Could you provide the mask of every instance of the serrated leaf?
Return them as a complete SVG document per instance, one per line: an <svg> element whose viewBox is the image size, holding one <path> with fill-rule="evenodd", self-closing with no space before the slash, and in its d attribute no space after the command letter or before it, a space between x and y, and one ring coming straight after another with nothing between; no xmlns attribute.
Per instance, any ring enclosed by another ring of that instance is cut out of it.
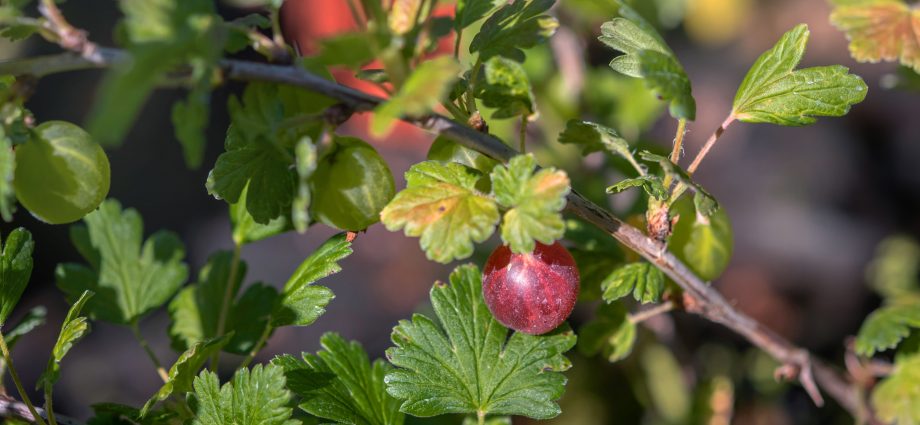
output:
<svg viewBox="0 0 920 425"><path fill-rule="evenodd" d="M566 203L565 197L570 191L569 180L565 172L550 168L535 171L535 161L532 154L515 156L508 164L496 167L491 174L493 194L497 202L508 209L503 216L501 233L502 239L514 253L529 253L534 250L536 241L549 245L564 235L565 226L560 213Z"/></svg>
<svg viewBox="0 0 920 425"><path fill-rule="evenodd" d="M872 393L872 404L879 419L887 423L893 423L906 425L920 423L920 388L917 384L920 380L920 355L914 355L901 357L896 360L892 374L879 383Z"/></svg>
<svg viewBox="0 0 920 425"><path fill-rule="evenodd" d="M36 328L44 324L47 316L47 309L43 306L36 306L29 310L25 316L10 330L4 332L4 337L8 347L11 351L21 338Z"/></svg>
<svg viewBox="0 0 920 425"><path fill-rule="evenodd" d="M851 105L861 102L866 97L867 87L861 78L848 72L847 68L840 65L808 68L796 70L805 50L809 35L808 26L801 24L785 34L775 46L760 56L750 69L738 90L733 105L732 116L743 122L768 123L790 126L800 126L814 123L817 116L842 116L848 112Z"/></svg>
<svg viewBox="0 0 920 425"><path fill-rule="evenodd" d="M453 83L458 79L461 68L459 64L452 56L442 56L436 59L425 61L415 69L397 93L386 101L375 108L371 124L371 133L376 137L383 137L391 130L392 126L398 118L405 115L415 117L430 113L432 109L442 101L446 99Z"/></svg>
<svg viewBox="0 0 920 425"><path fill-rule="evenodd" d="M291 419L292 409L286 406L291 396L285 386L286 382L282 368L272 365L256 365L251 370L241 369L236 372L232 381L225 384L221 387L217 375L206 370L193 380L194 393L190 396L190 400L195 416L192 420L193 425L297 425L301 422Z"/></svg>
<svg viewBox="0 0 920 425"><path fill-rule="evenodd" d="M140 412L140 416L146 416L147 412L158 402L165 400L172 395L182 395L193 390L193 381L197 381L196 375L210 357L221 350L224 345L228 343L232 335L228 334L221 337L195 343L187 350L181 354L174 364L170 367L167 380L152 398L148 400Z"/></svg>
<svg viewBox="0 0 920 425"><path fill-rule="evenodd" d="M51 357L45 370L40 376L36 385L36 388L44 387L48 388L54 385L60 377L60 363L65 355L69 352L70 348L84 336L91 329L86 317L79 316L82 309L86 303L94 294L89 291L85 291L76 302L72 305L67 314L62 325L58 338L53 348Z"/></svg>
<svg viewBox="0 0 920 425"><path fill-rule="evenodd" d="M539 337L515 332L508 339L508 331L492 317L482 297L480 271L474 265L459 266L450 276L450 284L436 283L431 292L431 300L438 321L416 313L411 320L401 320L391 337L395 346L387 350L387 358L398 369L386 375L387 392L402 401L401 410L411 415L425 417L449 413L504 415L520 415L538 419L553 418L561 412L555 401L564 393L565 377L560 373L571 366L563 354L574 346L576 337L569 329L562 329Z"/></svg>
<svg viewBox="0 0 920 425"><path fill-rule="evenodd" d="M148 312L166 303L186 280L188 271L183 259L185 254L181 241L172 232L160 231L150 236L142 245L143 225L140 215L133 209L123 209L117 200L107 200L100 205L99 209L85 216L83 225L71 226L71 239L89 266L73 263L59 264L55 272L57 285L73 301L87 289L97 294L86 305L87 313L93 318L119 324L129 324L135 322Z"/></svg>
<svg viewBox="0 0 920 425"><path fill-rule="evenodd" d="M565 129L559 136L558 141L563 144L569 144L581 147L583 156L593 152L606 150L612 154L620 156L632 163L636 162L627 141L621 137L616 131L608 127L592 122L573 119L568 121Z"/></svg>
<svg viewBox="0 0 920 425"><path fill-rule="evenodd" d="M626 296L631 292L636 300L642 303L658 302L664 290L665 284L663 272L648 262L633 262L625 265L613 271L602 283L603 299L609 303Z"/></svg>
<svg viewBox="0 0 920 425"><path fill-rule="evenodd" d="M34 248L34 243L30 232L24 228L20 227L7 234L7 239L3 245L3 250L0 256L0 327L4 324L19 300L30 278L33 265L32 255Z"/></svg>
<svg viewBox="0 0 920 425"><path fill-rule="evenodd" d="M622 303L616 302L609 304L603 304L597 310L595 319L582 326L578 333L579 337L578 345L579 351L588 356L592 356L601 353L612 363L626 358L632 351L636 338L636 325L629 320L628 311Z"/></svg>
<svg viewBox="0 0 920 425"><path fill-rule="evenodd" d="M210 78L210 73L220 56L227 38L224 23L215 13L213 2L205 0L124 0L118 2L125 17L123 27L128 44L127 49L130 59L114 68L104 80L96 102L90 112L88 128L96 140L103 144L118 144L127 132L148 96L162 77L177 66L190 63L200 77L198 81L202 88L209 83L203 78ZM187 141L189 159L196 160L203 145L197 145L201 140Z"/></svg>
<svg viewBox="0 0 920 425"><path fill-rule="evenodd" d="M619 193L633 187L640 187L651 197L655 199L662 200L667 199L669 195L667 190L664 186L661 178L655 175L647 175L638 177L625 179L610 186L605 190L609 194Z"/></svg>
<svg viewBox="0 0 920 425"><path fill-rule="evenodd" d="M380 359L371 364L366 353L359 343L346 341L336 333L325 333L320 341L324 350L316 354L302 353L302 360L290 355L283 355L272 360L272 364L283 367L288 386L303 402L298 406L312 415L338 423L356 425L402 425L405 416L399 410L400 401L386 393L384 375L394 369L390 364Z"/></svg>
<svg viewBox="0 0 920 425"><path fill-rule="evenodd" d="M484 17L495 8L503 4L503 0L459 0L456 2L454 28L458 33Z"/></svg>
<svg viewBox="0 0 920 425"><path fill-rule="evenodd" d="M285 285L280 297L272 313L271 324L274 327L293 325L298 326L305 326L312 323L325 312L325 307L334 296L330 289L322 286L312 284L321 279L341 271L340 261L352 253L351 244L344 232L332 237L314 251L298 268Z"/></svg>
<svg viewBox="0 0 920 425"><path fill-rule="evenodd" d="M199 274L198 283L184 287L169 304L169 313L171 320L169 331L173 348L181 353L196 343L209 340L218 336L220 313L225 296L229 302L224 330L225 333L233 332L233 338L224 346L226 351L238 354L247 354L263 332L278 294L274 288L263 284L253 284L238 298L240 288L246 274L247 267L245 262L239 260L236 270L232 272L232 256L230 252L222 251L212 255ZM236 276L230 283L231 272Z"/></svg>
<svg viewBox="0 0 920 425"><path fill-rule="evenodd" d="M472 40L469 49L470 53L479 53L479 61L485 61L495 56L502 56L518 62L523 62L525 58L523 50L537 45L545 41L554 34L559 24L555 18L544 13L551 8L556 0L520 0L503 6L491 15L483 24L480 30Z"/></svg>
<svg viewBox="0 0 920 425"><path fill-rule="evenodd" d="M225 142L225 152L219 156L208 179L208 192L233 204L238 202L244 189L247 189L246 208L256 223L266 224L284 215L290 210L295 195L296 173L294 169L296 143L306 136L315 140L322 128L318 113L333 103L328 98L299 89L266 83L250 83L243 94L242 101L235 97L231 98L228 104L232 125L228 130Z"/></svg>
<svg viewBox="0 0 920 425"><path fill-rule="evenodd" d="M850 41L849 48L852 57L860 62L899 61L902 65L910 67L916 72L920 72L920 40L917 36L917 28L920 28L920 10L901 0L865 0L856 2L838 2L830 17L831 22L839 29L845 32Z"/></svg>
<svg viewBox="0 0 920 425"><path fill-rule="evenodd" d="M856 352L862 355L871 356L878 352L893 348L910 334L911 328L920 328L920 304L910 303L912 304L888 306L880 308L869 315L859 330L856 341Z"/></svg>
<svg viewBox="0 0 920 425"><path fill-rule="evenodd" d="M602 35L598 38L601 42L624 54L613 59L609 64L612 69L630 77L645 79L646 86L660 98L670 103L669 113L675 118L695 120L696 107L689 78L674 54L651 24L646 21L634 10L620 1L616 1L621 16L603 24L601 28Z"/></svg>
<svg viewBox="0 0 920 425"><path fill-rule="evenodd" d="M485 106L496 109L491 116L495 119L510 118L518 116L532 117L536 115L536 104L529 79L522 65L515 61L496 56L485 62L484 67L484 79L476 82L476 97L482 100Z"/></svg>
<svg viewBox="0 0 920 425"><path fill-rule="evenodd" d="M407 188L397 194L381 213L381 220L390 231L404 230L405 236L421 237L420 244L429 259L443 263L466 258L473 254L473 242L483 242L492 234L499 219L498 208L492 199L476 190L477 181L483 176L477 171L456 163L443 164L437 161L427 161L412 166L406 174Z"/></svg>
<svg viewBox="0 0 920 425"><path fill-rule="evenodd" d="M229 205L229 212L232 228L232 237L235 244L240 246L265 239L285 232L291 230L293 227L291 218L285 215L272 219L266 224L257 223L246 208L248 185L242 192L237 202Z"/></svg>

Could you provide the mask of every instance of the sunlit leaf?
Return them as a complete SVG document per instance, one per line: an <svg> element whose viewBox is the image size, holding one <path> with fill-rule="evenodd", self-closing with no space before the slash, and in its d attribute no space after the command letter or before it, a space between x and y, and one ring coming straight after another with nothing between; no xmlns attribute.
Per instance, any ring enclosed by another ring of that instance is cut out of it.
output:
<svg viewBox="0 0 920 425"><path fill-rule="evenodd" d="M609 303L626 296L632 292L634 298L642 303L658 302L664 290L665 284L663 272L651 264L643 261L627 264L613 271L602 283L603 299Z"/></svg>
<svg viewBox="0 0 920 425"><path fill-rule="evenodd" d="M485 61L495 56L502 56L522 63L525 58L523 50L534 46L543 42L553 35L559 25L558 21L553 17L544 13L554 4L555 0L520 0L505 5L491 15L483 24L480 30L473 39L469 48L471 53L479 52L479 61Z"/></svg>
<svg viewBox="0 0 920 425"><path fill-rule="evenodd" d="M572 365L563 354L574 346L576 338L572 331L564 328L545 335L533 336L516 332L508 338L508 331L491 316L482 296L481 272L475 265L460 266L451 274L450 284L436 283L431 292L431 300L438 321L417 313L411 320L402 320L392 333L392 340L396 346L387 350L387 357L397 369L386 375L387 392L402 401L401 410L411 415L426 417L449 413L519 415L540 419L553 418L561 412L555 401L564 393L565 378L561 373Z"/></svg>
<svg viewBox="0 0 920 425"><path fill-rule="evenodd" d="M413 165L406 174L407 188L399 193L381 213L381 219L389 231L403 230L407 236L420 237L420 244L429 259L443 263L469 257L473 252L473 243L485 241L492 234L499 219L499 213L495 201L477 190L476 185L482 174L475 170L457 163L443 163L436 161L428 161Z"/></svg>
<svg viewBox="0 0 920 425"><path fill-rule="evenodd" d="M908 303L910 304L888 306L880 308L869 315L858 332L855 349L860 355L871 356L877 352L887 350L895 347L905 338L909 335L912 329L920 328L920 303Z"/></svg>
<svg viewBox="0 0 920 425"><path fill-rule="evenodd" d="M851 105L861 102L866 97L867 87L860 77L848 73L848 69L840 65L795 69L804 54L809 34L807 26L803 24L786 33L775 46L760 56L752 66L738 90L733 105L732 116L743 122L766 123L790 126L813 124L818 116L842 116L848 112Z"/></svg>
<svg viewBox="0 0 920 425"><path fill-rule="evenodd" d="M453 82L459 78L460 66L455 59L449 56L443 56L436 59L426 61L413 71L405 83L395 95L380 105L375 110L371 125L371 133L378 137L382 137L388 133L397 119L403 115L415 117L429 113L437 105L446 98Z"/></svg>
<svg viewBox="0 0 920 425"><path fill-rule="evenodd" d="M565 172L550 168L535 171L535 161L532 154L517 156L511 159L507 166L498 166L491 173L492 186L494 197L499 204L508 209L503 216L501 233L502 239L514 253L529 253L533 251L537 241L549 246L564 235L565 227L560 213L566 203L565 197L570 191L569 180Z"/></svg>
<svg viewBox="0 0 920 425"><path fill-rule="evenodd" d="M851 56L861 62L898 61L903 65L910 67L916 72L920 72L920 38L918 34L920 26L920 9L902 0L872 0L846 1L836 0L837 5L831 15L831 22L845 33L850 41L849 45Z"/></svg>

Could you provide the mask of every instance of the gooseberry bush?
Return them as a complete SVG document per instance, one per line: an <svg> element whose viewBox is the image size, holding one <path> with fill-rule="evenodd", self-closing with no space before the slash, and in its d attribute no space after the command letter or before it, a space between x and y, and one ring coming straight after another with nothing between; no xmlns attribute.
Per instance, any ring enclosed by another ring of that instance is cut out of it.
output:
<svg viewBox="0 0 920 425"><path fill-rule="evenodd" d="M624 137L614 127L642 128L643 124L572 116L545 143L599 158L626 178L604 182L610 174L596 175L582 196L565 169L539 165L530 145L544 103L524 62L560 28L552 0L348 0L357 29L319 41L319 51L307 54L286 38L280 24L283 0L249 1L260 12L226 21L210 0L120 0L115 3L123 16L116 30L119 49L101 46L67 20L56 0L1 0L0 35L15 41L35 36L62 48L66 53L0 63L0 216L10 222L18 206L38 219L66 230L83 261L56 265L55 282L71 305L42 375L35 384L20 380L9 351L45 318L37 309L7 324L31 276L34 243L28 230L19 228L5 235L0 260L0 351L19 398L2 410L7 420L53 425L78 422L55 413L53 389L66 367L66 354L99 321L123 326L138 338L163 382L144 405L96 404L91 424L276 424L331 423L377 425L420 423L509 424L517 418L547 419L566 414L556 402L565 394L570 349L616 362L630 356L645 319L679 308L718 322L744 336L780 363L779 377L798 381L819 406L828 395L862 422L920 423L920 361L916 341L920 320L916 271L920 250L913 241L896 239L880 247L873 282L886 304L868 318L854 343L859 363L880 352L898 349L881 381L865 386L752 321L707 285L725 270L732 254L733 231L729 215L693 175L716 142L733 122L804 127L823 117L841 117L867 96L867 84L842 65L800 67L810 35L807 25L792 26L750 66L722 124L690 162L684 158L683 139L697 112L689 77L656 25L642 13L644 2L612 1L595 9L609 14L594 34L610 56L608 73L634 88L626 102L644 103L655 117L663 104L677 128L671 149L658 149ZM376 224L415 239L429 260L443 264L469 260L489 239L500 243L483 265L464 263L430 289L431 309L396 323L385 358L371 360L361 345L332 332L323 335L319 352L279 355L264 364L252 364L278 328L314 324L335 296L321 279L340 271L365 229ZM187 87L187 97L172 106L172 121L188 167L211 167L207 181L193 182L228 206L233 247L213 254L197 274L186 265L183 241L170 231L146 231L138 211L109 198L110 166L105 151L121 147L150 92L163 85ZM850 37L852 56L861 61L898 60L908 69L920 70L916 34L920 11L903 0L834 0L831 21ZM26 108L36 77L85 68L106 69L84 126L62 121L41 121ZM306 258L282 287L248 280L241 250L249 244L286 232L307 233L313 225L341 229ZM391 168L369 142L337 130L348 118L369 112L368 133L386 139L400 120L437 134L426 159L407 169L404 188L397 188ZM241 94L230 96L224 150L213 164L203 163L212 92L232 79L247 82ZM164 307L169 315L168 335L179 359L162 365L141 334L139 322ZM607 200L597 186L610 195L633 191L636 214L622 221L602 206ZM382 98L336 83L330 70L344 70L386 96ZM578 302L595 311L590 321L573 330L566 321ZM222 354L238 359L236 370L218 370ZM264 61L234 60L235 55L256 52ZM44 401L29 399L27 386L36 385Z"/></svg>

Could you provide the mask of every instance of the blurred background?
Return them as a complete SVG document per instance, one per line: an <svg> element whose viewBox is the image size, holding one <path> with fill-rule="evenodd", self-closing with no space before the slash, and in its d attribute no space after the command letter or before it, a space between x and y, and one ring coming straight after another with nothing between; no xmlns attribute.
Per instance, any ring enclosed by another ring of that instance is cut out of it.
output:
<svg viewBox="0 0 920 425"><path fill-rule="evenodd" d="M690 75L698 108L697 121L690 123L685 155L693 155L730 110L735 90L752 62L796 23L807 23L813 34L802 66L844 64L867 81L870 95L844 118L825 118L804 129L736 123L726 132L695 177L721 202L734 224L735 248L731 265L715 285L744 312L837 365L843 365L845 340L880 301L867 287L864 270L881 238L895 234L920 235L920 172L920 91L910 91L894 64L858 64L849 57L845 36L827 22L832 7L823 0L640 0L634 5L660 28ZM653 319L640 333L638 347L630 357L616 364L571 353L575 364L556 424L816 424L854 422L840 407L815 408L800 387L773 382L774 362L725 329L687 314ZM677 124L645 90L642 82L617 75L605 65L616 54L596 41L600 24L613 16L607 1L560 0L553 11L563 25L549 43L529 51L526 66L536 90L541 117L529 127L529 144L542 164L567 169L579 191L625 215L634 201L629 194L606 197L602 188L624 176L597 156L585 157L555 141L567 118L582 117L613 127L638 145L668 151ZM112 169L111 196L143 214L146 234L162 228L178 232L185 244L192 277L213 251L232 248L226 203L208 196L204 181L222 147L227 124L226 99L243 88L237 83L215 89L204 167L187 170L170 122L170 105L185 95L181 90L160 90L150 98L124 145L109 152ZM337 294L324 316L307 328L280 328L257 360L266 361L276 354L318 350L319 335L332 330L363 343L373 357L382 356L396 321L426 307L429 287L452 269L426 260L416 241L376 225L359 235L341 273L320 282ZM55 410L79 418L90 417L90 404L108 401L140 406L159 386L160 379L127 328L95 321L92 332L68 354L56 392ZM47 226L20 209L14 222L1 225L3 235L16 226L27 226L36 239L34 276L10 322L15 323L31 306L47 306L49 321L15 346L14 359L24 381L33 383L43 369L68 305L54 283L53 271L58 262L82 261L69 240L67 226ZM245 282L264 281L280 287L305 257L335 231L317 224L304 235L289 233L246 246L241 255L250 268ZM102 71L85 71L45 77L27 105L39 120L83 122ZM354 24L343 0L288 0L282 15L286 36L308 55L318 38L349 30ZM424 158L433 136L400 126L388 138L371 141L388 162L400 189L404 186L403 172ZM61 4L66 17L102 45L111 45L119 10L110 0L81 0ZM169 348L167 313L162 309L142 320L141 329L162 361L170 364L178 356ZM3 59L60 51L36 38L0 48ZM254 12L241 0L220 2L221 14L230 19ZM496 135L515 142L516 123L495 121L488 124ZM356 116L339 131L366 137L366 116ZM581 304L570 321L575 328L592 316L596 304ZM496 241L483 245L473 260L481 264ZM240 360L227 354L225 374ZM355 83L347 73L339 73L340 82ZM258 61L254 53L240 56Z"/></svg>

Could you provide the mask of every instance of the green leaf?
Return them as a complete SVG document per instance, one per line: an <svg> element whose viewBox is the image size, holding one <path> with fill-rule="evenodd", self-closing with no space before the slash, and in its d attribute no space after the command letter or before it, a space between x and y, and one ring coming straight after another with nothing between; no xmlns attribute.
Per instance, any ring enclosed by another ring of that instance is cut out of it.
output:
<svg viewBox="0 0 920 425"><path fill-rule="evenodd" d="M775 46L760 56L750 69L738 90L733 105L732 116L743 122L768 123L789 126L800 126L814 123L817 116L844 116L853 104L861 102L866 96L867 86L859 76L848 73L848 68L839 65L808 68L799 70L795 69L801 60L809 37L808 26L801 24L785 34Z"/></svg>
<svg viewBox="0 0 920 425"><path fill-rule="evenodd" d="M504 3L503 0L458 0L456 3L454 27L458 33L484 17L495 8Z"/></svg>
<svg viewBox="0 0 920 425"><path fill-rule="evenodd" d="M631 77L645 79L647 86L660 98L670 102L670 112L673 117L691 120L695 119L696 106L693 98L691 85L686 73L674 54L651 24L646 21L634 10L620 1L616 1L621 16L603 24L601 28L601 35L598 39L608 46L624 54L613 59L609 66L616 71Z"/></svg>
<svg viewBox="0 0 920 425"><path fill-rule="evenodd" d="M251 370L241 369L236 372L232 381L225 384L221 387L217 375L206 370L193 380L194 392L190 397L190 403L195 414L192 425L299 425L299 421L291 419L292 409L287 405L291 397L289 392L285 387L286 382L282 368L272 365L256 365Z"/></svg>
<svg viewBox="0 0 920 425"><path fill-rule="evenodd" d="M232 236L235 244L240 246L268 238L288 231L293 228L292 221L289 217L283 215L271 220L266 224L261 224L256 222L246 208L248 187L242 191L237 202L229 205L229 213L232 226Z"/></svg>
<svg viewBox="0 0 920 425"><path fill-rule="evenodd" d="M664 186L661 178L655 175L646 175L641 177L625 179L615 184L608 187L605 191L609 194L619 193L633 187L640 187L651 197L658 200L666 200L669 195L667 190Z"/></svg>
<svg viewBox="0 0 920 425"><path fill-rule="evenodd" d="M305 326L312 323L325 312L325 307L334 296L331 290L325 287L311 284L321 279L341 271L340 261L352 253L351 244L344 232L332 237L314 251L298 268L285 285L279 300L272 313L271 326L276 327L292 325Z"/></svg>
<svg viewBox="0 0 920 425"><path fill-rule="evenodd" d="M320 341L324 350L316 354L302 353L302 361L288 354L272 359L272 364L283 368L288 387L303 400L299 407L312 415L338 423L357 425L402 425L405 416L399 411L400 401L386 393L384 375L394 369L390 364L380 359L371 364L366 353L359 343L346 341L336 333L325 333Z"/></svg>
<svg viewBox="0 0 920 425"><path fill-rule="evenodd" d="M222 21L215 13L213 2L205 0L123 0L119 3L125 16L123 27L130 59L114 68L104 80L96 102L91 109L88 127L94 138L101 143L110 145L120 143L138 114L145 100L166 73L183 64L191 64L195 83L202 90L192 96L204 97L208 96L210 73L220 56L227 38L226 29ZM178 132L191 162L200 159L203 138L187 138L193 127L200 132L200 116L197 123L189 123ZM192 107L186 103L185 108Z"/></svg>
<svg viewBox="0 0 920 425"><path fill-rule="evenodd" d="M198 283L184 287L169 304L169 313L171 320L169 331L173 348L178 351L184 351L196 343L217 337L222 303L226 296L229 303L224 330L227 333L233 332L234 336L225 346L226 351L238 354L246 354L260 337L266 325L272 309L278 295L275 289L267 285L255 284L249 287L238 300L238 294L246 273L247 267L245 262L240 260L234 273L232 269L232 255L229 251L214 253L199 273ZM231 272L236 277L230 282Z"/></svg>
<svg viewBox="0 0 920 425"><path fill-rule="evenodd" d="M695 120L696 108L695 100L692 95L691 83L683 68L673 56L652 50L645 50L638 53L640 64L640 71L643 76L648 87L661 98L670 102L669 113L673 118Z"/></svg>
<svg viewBox="0 0 920 425"><path fill-rule="evenodd" d="M371 123L371 133L377 137L385 136L391 129L396 120L403 116L417 117L430 113L432 109L446 99L453 83L458 79L461 68L459 64L452 56L442 56L436 59L425 61L415 69L397 93L376 108Z"/></svg>
<svg viewBox="0 0 920 425"><path fill-rule="evenodd" d="M622 303L615 302L610 304L602 304L597 310L595 319L589 322L580 328L578 346L580 352L587 356L591 356L601 353L611 362L615 362L624 359L632 352L636 339L636 325L630 321L628 311Z"/></svg>
<svg viewBox="0 0 920 425"><path fill-rule="evenodd" d="M456 163L445 164L435 161L427 161L412 166L406 174L407 188L396 195L381 213L381 220L390 231L404 229L406 236L421 237L420 244L429 259L442 263L469 257L473 252L473 242L483 242L492 234L499 219L498 208L493 200L476 189L477 182L482 176L478 171Z"/></svg>
<svg viewBox="0 0 920 425"><path fill-rule="evenodd" d="M85 317L79 316L82 309L86 303L94 294L89 291L85 291L76 302L72 305L67 314L62 325L58 338L53 348L51 357L45 370L39 378L36 386L37 388L53 386L59 378L60 374L60 363L65 355L69 352L70 348L90 331L90 325Z"/></svg>
<svg viewBox="0 0 920 425"><path fill-rule="evenodd" d="M16 208L16 202L14 182L15 168L15 159L12 141L6 134L6 130L0 127L0 217L7 222L11 221Z"/></svg>
<svg viewBox="0 0 920 425"><path fill-rule="evenodd" d="M679 217L668 244L672 252L686 264L696 274L704 280L710 281L718 277L727 267L731 258L733 247L733 234L730 220L725 210L720 208L708 217L696 212L700 208L696 206L686 197L682 197L672 205L670 213L671 217Z"/></svg>
<svg viewBox="0 0 920 425"><path fill-rule="evenodd" d="M559 24L555 18L544 13L551 8L556 0L520 0L503 6L490 16L483 24L480 30L473 39L469 48L470 53L479 53L479 61L483 62L495 56L502 56L518 62L523 62L525 58L523 50L541 44L554 34Z"/></svg>
<svg viewBox="0 0 920 425"><path fill-rule="evenodd" d="M530 82L522 65L517 62L496 55L484 63L484 79L476 82L476 97L482 100L485 106L496 109L492 116L495 119L510 118L522 115L529 118L536 116L536 103Z"/></svg>
<svg viewBox="0 0 920 425"><path fill-rule="evenodd" d="M166 303L186 280L189 271L183 260L185 253L181 241L172 232L160 231L150 236L142 245L143 225L140 215L133 209L122 210L120 203L115 200L107 200L95 211L84 217L85 225L71 226L71 240L90 266L70 263L58 265L55 275L58 287L67 294L68 300L74 300L87 289L97 294L87 303L86 309L92 318L119 324L134 323L150 311Z"/></svg>
<svg viewBox="0 0 920 425"><path fill-rule="evenodd" d="M440 136L435 139L430 148L427 155L427 159L445 162L452 162L464 165L477 170L485 174L490 173L494 167L500 163L500 162L477 151L461 145L443 136Z"/></svg>
<svg viewBox="0 0 920 425"><path fill-rule="evenodd" d="M904 235L889 236L877 245L875 255L866 270L866 277L873 289L887 299L898 298L911 294L920 288L920 282L918 278L920 274L920 245L914 238Z"/></svg>
<svg viewBox="0 0 920 425"><path fill-rule="evenodd" d="M227 334L221 337L195 343L179 357L169 370L167 380L157 392L144 406L139 414L144 417L157 402L165 400L172 395L182 395L193 390L193 380L197 381L196 375L210 357L221 350L224 345L228 343L232 335Z"/></svg>
<svg viewBox="0 0 920 425"><path fill-rule="evenodd" d="M917 384L920 380L920 355L914 355L902 357L896 359L893 372L879 384L872 393L872 403L878 418L886 423L906 424L913 424L920 423L920 388Z"/></svg>
<svg viewBox="0 0 920 425"><path fill-rule="evenodd" d="M631 292L636 300L642 303L650 303L659 301L665 286L664 276L661 270L646 262L634 262L625 265L613 271L602 283L603 299L609 303L626 296Z"/></svg>
<svg viewBox="0 0 920 425"><path fill-rule="evenodd" d="M330 99L299 89L265 83L250 83L244 91L242 101L232 96L228 107L232 122L225 141L225 152L219 156L208 179L208 192L233 204L237 203L247 186L246 209L256 223L267 224L288 212L294 199L296 182L295 161L295 145L306 136L315 141L322 127L318 114L331 104Z"/></svg>
<svg viewBox="0 0 920 425"><path fill-rule="evenodd" d="M30 278L33 265L32 255L34 248L34 243L30 232L20 226L8 234L6 242L0 255L0 327L4 324L19 300Z"/></svg>
<svg viewBox="0 0 920 425"><path fill-rule="evenodd" d="M591 122L572 119L568 121L565 129L559 136L558 141L563 144L568 144L580 146L584 155L594 152L606 150L612 154L617 155L622 157L631 163L635 163L635 159L627 141L618 135L616 131L610 128Z"/></svg>
<svg viewBox="0 0 920 425"><path fill-rule="evenodd" d="M199 168L202 162L206 143L205 132L208 122L210 110L210 80L208 79L196 85L189 94L187 100L175 102L172 109L171 117L177 138L182 145L186 164L192 168Z"/></svg>
<svg viewBox="0 0 920 425"><path fill-rule="evenodd" d="M366 34L360 33L349 32L331 37L325 38L319 41L320 47L320 51L315 60L327 66L342 66L354 70L359 70L364 65L372 61L375 56L372 47L373 40Z"/></svg>
<svg viewBox="0 0 920 425"><path fill-rule="evenodd" d="M8 347L11 351L19 340L24 336L36 328L44 324L47 316L47 309L43 306L36 306L29 310L25 316L10 330L4 332L4 337Z"/></svg>
<svg viewBox="0 0 920 425"><path fill-rule="evenodd" d="M534 250L536 241L549 245L564 235L565 227L561 214L566 202L565 197L570 191L569 180L565 172L553 168L541 169L535 173L535 161L532 154L517 156L511 159L507 166L503 165L495 168L491 175L493 194L498 204L508 208L503 217L501 235L503 240L514 253L529 253Z"/></svg>
<svg viewBox="0 0 920 425"><path fill-rule="evenodd" d="M424 417L452 413L526 416L537 419L548 419L558 415L561 409L555 402L564 392L565 376L561 373L572 365L563 354L574 346L576 337L568 328L541 336L513 333L508 339L508 331L492 317L482 297L480 269L471 265L457 267L450 277L450 284L436 283L431 291L431 300L438 322L418 313L410 320L402 320L390 336L396 346L387 350L387 357L398 369L386 375L387 391L396 398L402 399L401 411L411 415Z"/></svg>
<svg viewBox="0 0 920 425"><path fill-rule="evenodd" d="M920 304L916 303L888 306L879 309L870 314L863 324L858 333L855 347L858 354L872 356L877 352L894 348L905 338L910 334L911 328L920 328Z"/></svg>

